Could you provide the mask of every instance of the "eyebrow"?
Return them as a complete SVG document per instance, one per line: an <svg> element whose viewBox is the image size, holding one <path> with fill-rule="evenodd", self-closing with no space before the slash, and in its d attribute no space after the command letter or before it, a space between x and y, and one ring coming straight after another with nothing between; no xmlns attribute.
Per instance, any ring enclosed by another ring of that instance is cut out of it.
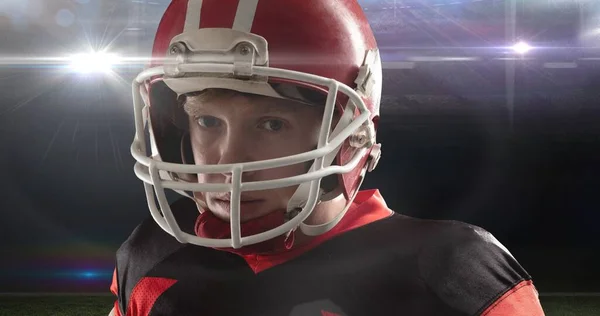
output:
<svg viewBox="0 0 600 316"><path fill-rule="evenodd" d="M200 108L199 110L200 104L197 102L192 102L186 101L183 103L183 107L184 111L189 115L187 116L193 117L198 116L199 113L200 115Z"/></svg>

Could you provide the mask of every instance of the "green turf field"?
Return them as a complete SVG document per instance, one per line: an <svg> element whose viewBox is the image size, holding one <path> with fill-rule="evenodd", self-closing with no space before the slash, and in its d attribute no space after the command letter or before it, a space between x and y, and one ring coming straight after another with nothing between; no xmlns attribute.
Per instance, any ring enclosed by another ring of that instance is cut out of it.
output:
<svg viewBox="0 0 600 316"><path fill-rule="evenodd" d="M50 296L0 296L0 316L67 316L84 316L107 315L114 304L114 298L108 295L100 296L68 295L70 296L55 295Z"/></svg>
<svg viewBox="0 0 600 316"><path fill-rule="evenodd" d="M70 296L55 295L51 296L0 296L0 316L84 316L107 315L111 308L113 303L113 298L110 296L94 296L74 295ZM600 316L600 297L542 297L541 300L547 316Z"/></svg>
<svg viewBox="0 0 600 316"><path fill-rule="evenodd" d="M600 316L600 297L540 297L546 315L551 316Z"/></svg>

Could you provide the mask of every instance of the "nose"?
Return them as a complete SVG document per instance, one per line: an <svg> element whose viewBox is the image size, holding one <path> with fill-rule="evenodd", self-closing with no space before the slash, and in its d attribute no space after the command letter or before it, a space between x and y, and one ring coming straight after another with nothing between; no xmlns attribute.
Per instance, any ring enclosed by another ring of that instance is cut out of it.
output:
<svg viewBox="0 0 600 316"><path fill-rule="evenodd" d="M257 160L253 157L257 154L253 152L253 142L248 136L248 132L238 129L232 128L228 128L227 132L220 140L219 149L220 147L220 156L217 164L231 164L251 162ZM243 178L246 178L255 172L243 172ZM229 181L231 177L231 173L222 173L227 179Z"/></svg>

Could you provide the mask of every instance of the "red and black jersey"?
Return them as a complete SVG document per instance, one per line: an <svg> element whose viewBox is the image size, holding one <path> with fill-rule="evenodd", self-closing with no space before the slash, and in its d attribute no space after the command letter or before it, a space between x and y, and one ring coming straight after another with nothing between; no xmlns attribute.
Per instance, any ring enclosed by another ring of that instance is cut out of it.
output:
<svg viewBox="0 0 600 316"><path fill-rule="evenodd" d="M331 231L304 245L285 252L265 255L239 254L221 250L180 243L159 228L150 217L140 225L118 251L114 280L111 290L118 296L114 309L121 315L196 315L292 316L377 315L525 315L532 316L543 315L535 289L528 274L502 245L489 233L478 227L455 221L440 221L416 219L391 212L377 190L360 192L353 205L339 224ZM198 213L192 200L182 199L171 207L180 223L190 223L184 230L192 231Z"/></svg>

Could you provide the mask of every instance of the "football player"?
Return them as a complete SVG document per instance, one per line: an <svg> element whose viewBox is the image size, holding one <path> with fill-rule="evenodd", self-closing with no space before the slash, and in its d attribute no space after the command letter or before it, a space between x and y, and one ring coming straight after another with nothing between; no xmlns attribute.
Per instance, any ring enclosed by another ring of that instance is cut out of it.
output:
<svg viewBox="0 0 600 316"><path fill-rule="evenodd" d="M530 276L492 235L481 228L459 222L422 220L393 213L377 190L358 191L365 175L376 167L382 150L376 139L382 80L381 61L374 35L357 0L173 0L160 22L154 43L152 64L137 77L133 85L136 134L131 148L137 177L143 181L151 216L139 225L117 252L112 291L117 297L111 315L259 315L263 316L304 315L517 315L544 315ZM170 204L166 192L178 193L184 197Z"/></svg>

